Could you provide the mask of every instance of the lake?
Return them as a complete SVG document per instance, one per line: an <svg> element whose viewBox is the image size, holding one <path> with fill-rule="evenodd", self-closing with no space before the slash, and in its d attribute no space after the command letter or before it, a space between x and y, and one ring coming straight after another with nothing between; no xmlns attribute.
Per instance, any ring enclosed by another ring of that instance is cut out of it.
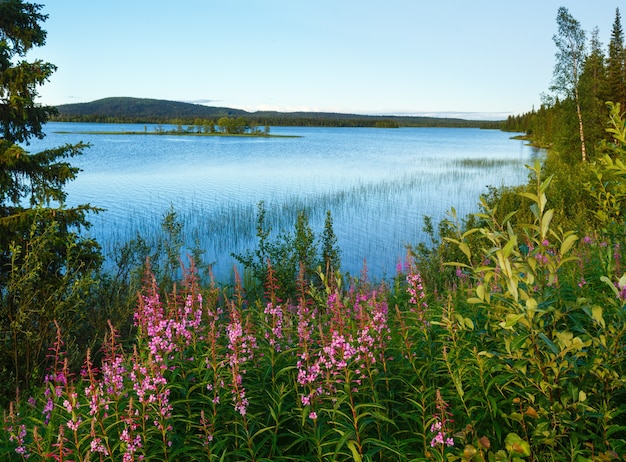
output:
<svg viewBox="0 0 626 462"><path fill-rule="evenodd" d="M191 248L197 241L205 251L206 261L215 262L214 272L218 279L228 278L236 261L230 255L254 248L257 203L264 201L269 222L275 231L292 231L298 209L307 208L314 233L321 234L327 209L331 211L344 271L359 274L366 259L369 274L375 278L394 275L397 262L404 257L406 245L415 245L425 239L422 229L424 216L428 215L438 223L453 206L460 216L477 211L479 195L486 192L486 186L516 185L527 181L528 170L524 167L543 155L541 151L511 138L512 134L494 130L435 128L402 128L398 129L273 127L270 133L297 137L271 138L197 136L79 134L83 131L154 131L154 125L58 123L47 123L45 140L33 140L27 150L33 152L67 143L87 142L93 146L70 162L83 170L75 181L68 185L68 205L87 203L107 210L90 218L93 225L89 233L98 240L107 253L118 242L126 242L138 232L149 238L159 232L162 218L173 206L184 226L186 244Z"/></svg>

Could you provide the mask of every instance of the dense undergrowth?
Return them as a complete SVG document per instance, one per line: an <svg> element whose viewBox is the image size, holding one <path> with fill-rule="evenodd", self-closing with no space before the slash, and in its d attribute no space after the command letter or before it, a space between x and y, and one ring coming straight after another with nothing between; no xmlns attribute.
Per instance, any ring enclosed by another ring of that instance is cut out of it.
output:
<svg viewBox="0 0 626 462"><path fill-rule="evenodd" d="M621 254L624 234L612 226L617 208L604 204L609 197L622 197L623 182L589 184L598 205L597 218L606 224L595 233L581 236L554 225L555 211L547 207L551 178L543 179L538 164L532 170L534 181L520 194L526 201L529 220L515 220L512 213L502 218L486 201L473 226L457 227L447 222L444 240L430 258L446 246L458 261L442 261L442 272L427 267L425 249L408 256L391 282L369 282L365 274L348 280L337 272L317 274L316 280L302 267L291 297L283 298L280 283L271 264L264 269L264 294L249 297L240 281L228 289L200 283L193 263L171 290L161 291L153 272L147 267L141 295L133 316L136 335L131 347L119 341L116 327L111 324L96 363L88 353L79 372L69 368L61 329L49 354L52 360L42 387L20 396L5 410L0 453L5 460L255 460L259 461L302 460L623 460L626 450L626 385L625 381L626 285ZM597 174L624 178L626 169L619 159L609 157L595 167Z"/></svg>

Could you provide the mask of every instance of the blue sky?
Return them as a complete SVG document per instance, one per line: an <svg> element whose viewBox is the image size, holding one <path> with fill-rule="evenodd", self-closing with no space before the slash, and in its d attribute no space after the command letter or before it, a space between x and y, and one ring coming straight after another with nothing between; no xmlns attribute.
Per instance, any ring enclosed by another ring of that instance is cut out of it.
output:
<svg viewBox="0 0 626 462"><path fill-rule="evenodd" d="M126 96L194 102L251 110L322 111L373 114L428 114L460 116L470 118L500 118L529 111L541 103L541 95L549 89L554 63L557 8L563 4L588 32L597 27L606 50L617 7L621 6L622 24L626 29L626 7L616 0L530 0L525 2L506 0L378 0L188 0L181 2L157 0L111 0L96 2L81 0L39 0L49 18L43 25L48 32L47 44L28 57L43 59L59 66L49 83L40 88L41 103L53 105L91 101L110 96Z"/></svg>

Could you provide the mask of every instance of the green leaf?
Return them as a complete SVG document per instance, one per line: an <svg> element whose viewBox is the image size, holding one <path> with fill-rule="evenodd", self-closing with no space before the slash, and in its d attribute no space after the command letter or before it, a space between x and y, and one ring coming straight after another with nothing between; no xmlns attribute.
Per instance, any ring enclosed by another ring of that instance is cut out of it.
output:
<svg viewBox="0 0 626 462"><path fill-rule="evenodd" d="M529 199L535 203L539 203L537 195L529 192L520 192L519 194L520 196L525 197Z"/></svg>
<svg viewBox="0 0 626 462"><path fill-rule="evenodd" d="M550 224L554 215L554 211L555 210L551 209L545 212L542 218L541 223L541 234L542 238L547 236Z"/></svg>
<svg viewBox="0 0 626 462"><path fill-rule="evenodd" d="M505 329L509 330L513 330L513 328L517 323L520 319L524 317L524 314L507 314L505 319L506 320L499 323L499 326Z"/></svg>
<svg viewBox="0 0 626 462"><path fill-rule="evenodd" d="M528 338L528 335L520 335L516 337L515 337L511 343L511 351L515 351L522 347L526 342Z"/></svg>
<svg viewBox="0 0 626 462"><path fill-rule="evenodd" d="M556 344L554 344L542 331L540 334L539 332L539 337L546 345L551 350L553 354L557 355L559 353L559 349ZM559 334L558 332L557 335Z"/></svg>
<svg viewBox="0 0 626 462"><path fill-rule="evenodd" d="M602 281L606 283L613 291L616 296L619 296L619 291L617 287L615 285L609 278L605 276L601 276L600 279Z"/></svg>
<svg viewBox="0 0 626 462"><path fill-rule="evenodd" d="M513 249L517 244L517 238L513 235L511 238L502 249L503 255L504 258L508 258L508 257L511 253Z"/></svg>
<svg viewBox="0 0 626 462"><path fill-rule="evenodd" d="M592 319L594 319L603 329L605 326L605 322L603 318L603 308L597 305L592 307L591 312Z"/></svg>
<svg viewBox="0 0 626 462"><path fill-rule="evenodd" d="M486 292L485 287L483 284L480 284L476 286L476 293L477 297L481 300L485 300L485 296Z"/></svg>
<svg viewBox="0 0 626 462"><path fill-rule="evenodd" d="M469 247L467 243L463 242L460 242L458 245L460 250L464 253L468 260L469 261L471 261L471 252Z"/></svg>
<svg viewBox="0 0 626 462"><path fill-rule="evenodd" d="M574 234L569 234L563 241L561 245L560 251L561 255L565 255L570 250L573 245L578 239L578 237Z"/></svg>
<svg viewBox="0 0 626 462"><path fill-rule="evenodd" d="M354 462L362 462L362 457L358 450L356 443L354 440L350 440L346 443L351 452L353 457Z"/></svg>
<svg viewBox="0 0 626 462"><path fill-rule="evenodd" d="M505 446L510 455L526 457L530 456L530 447L528 442L524 440L514 433L508 433L505 439Z"/></svg>

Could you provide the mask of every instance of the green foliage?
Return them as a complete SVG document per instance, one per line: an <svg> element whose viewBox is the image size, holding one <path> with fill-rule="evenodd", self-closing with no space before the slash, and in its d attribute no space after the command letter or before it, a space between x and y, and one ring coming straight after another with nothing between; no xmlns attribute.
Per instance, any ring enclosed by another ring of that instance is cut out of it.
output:
<svg viewBox="0 0 626 462"><path fill-rule="evenodd" d="M330 211L327 211L325 220L324 229L322 234L321 253L323 266L323 270L327 279L336 272L340 270L341 265L340 260L340 251L337 245L337 238L334 232L332 216Z"/></svg>
<svg viewBox="0 0 626 462"><path fill-rule="evenodd" d="M41 27L41 23L48 18L40 13L42 5L25 3L21 0L7 0L0 3L0 71L0 123L2 139L11 143L18 142L27 142L33 136L42 138L42 126L55 111L53 107L41 106L35 102L38 95L36 89L48 80L56 69L54 65L39 60L32 62L22 61L14 62L15 57L24 57L35 47L45 45L46 33Z"/></svg>
<svg viewBox="0 0 626 462"><path fill-rule="evenodd" d="M182 277L162 291L149 268L144 275L142 292L134 312L134 345L124 347L113 328L102 345L100 373L89 355L82 375L72 376L66 349L72 357L72 336L63 348L59 323L52 320L54 353L44 388L35 391L29 404L23 396L5 414L0 456L13 460L28 452L31 461L69 453L76 460L120 460L125 454L152 460L206 459L211 460L436 460L443 461L618 460L626 449L626 348L626 278L620 268L620 253L603 245L601 237L581 239L555 225L548 195L555 177L542 178L539 165L533 166L530 186L516 191L528 212L501 214L496 194L476 217L461 224L454 217L440 225L437 237L430 219L425 222L433 247L409 259L391 286L353 279L348 285L335 273L313 284L295 264L315 253L314 237L305 213L298 214L293 237L274 240L265 223L264 205L259 203L258 254L250 254L251 269L260 270L262 256L278 259L264 268L264 293L254 297L238 283L226 290L199 283L195 267L183 268ZM170 213L164 221L164 232L174 238L169 252L162 248L164 269L178 250L176 216ZM295 290L284 299L281 283L292 277ZM288 273L278 273L282 256L292 264ZM329 247L335 248L330 220L325 234ZM120 263L134 260L132 249L123 250ZM441 279L426 273L443 271L452 270ZM426 255L440 257L428 267ZM72 317L71 309L57 314Z"/></svg>
<svg viewBox="0 0 626 462"><path fill-rule="evenodd" d="M61 224L45 211L40 210L38 220L31 225L29 234L23 242L12 241L7 252L10 261L7 271L3 273L0 307L0 318L4 340L0 345L2 383L9 389L18 385L25 390L41 382L47 362L48 349L55 339L55 321L67 334L67 339L72 347L73 365L81 364L84 349L73 350L80 345L84 346L93 342L93 331L88 329L91 309L89 303L90 293L97 283L94 279L95 272L101 263L97 243L83 239L73 234L61 233ZM5 391L4 396L12 396Z"/></svg>
<svg viewBox="0 0 626 462"><path fill-rule="evenodd" d="M626 443L626 275L623 266L626 128L617 104L610 106L610 140L596 151L605 154L583 168L563 153L531 168L530 184L514 188L491 188L481 199L480 212L461 221L454 212L436 228L428 217L423 225L431 243L416 247L391 283L342 278L330 212L320 238L313 233L306 210L297 213L292 233L273 234L263 202L258 205L256 250L235 257L244 265L246 283L220 289L200 278L201 252L195 248L190 268L178 268L185 247L182 224L172 208L163 218L161 238L151 245L140 237L115 250L113 272L102 274L98 246L71 230L83 222L88 206L74 210L50 207L49 201L64 201L63 187L77 172L58 158L74 152L69 146L40 157L28 155L9 140L0 141L7 172L2 179L3 208L12 214L0 218L7 232L1 283L1 377L5 393L20 381L15 401L4 409L0 441L2 460L217 460L462 461L624 460ZM555 131L577 130L543 107L535 116L558 127ZM553 104L573 116L572 100ZM19 171L33 172L34 183L20 182ZM18 209L26 197L38 208ZM0 5L25 6L11 0Z"/></svg>
<svg viewBox="0 0 626 462"><path fill-rule="evenodd" d="M222 132L230 134L241 134L245 133L249 130L250 126L248 121L242 117L235 118L231 117L221 117L217 123L218 129Z"/></svg>
<svg viewBox="0 0 626 462"><path fill-rule="evenodd" d="M16 143L27 143L31 137L43 138L42 127L54 110L36 103L38 87L47 81L56 67L42 61L27 62L25 58L37 47L45 44L46 33L40 25L48 17L39 13L42 6L17 0L0 1L0 190L0 327L1 342L0 381L8 387L20 386L26 388L41 381L55 320L60 323L72 342L90 344L89 332L84 330L88 296L96 283L93 277L101 262L100 249L94 241L79 236L78 232L88 225L87 214L98 210L87 205L66 209L64 186L76 177L78 170L65 160L81 153L86 144L68 145L32 154Z"/></svg>
<svg viewBox="0 0 626 462"><path fill-rule="evenodd" d="M622 353L615 359L614 352L626 332L626 318L615 296L599 288L593 293L587 292L585 277L598 279L598 275L580 276L580 257L575 255L577 235L552 228L554 210L548 209L546 193L551 179L541 180L538 164L533 170L536 176L535 191L520 193L531 201L532 222L517 223L515 231L508 218L498 221L492 213L482 214L487 226L467 231L456 244L462 247L467 236L479 234L485 242L478 256L467 252L470 263L449 263L465 267L471 274L473 286L467 299L469 316L458 318L459 340L450 351L457 351L467 329L479 329L483 334L472 359L464 363L454 362L449 369L453 376L457 367L462 367L462 387L457 386L457 393L465 408L473 436L489 434L488 419L466 401L466 396L482 396L485 404L505 420L499 425L520 435L524 455L529 456L528 443L536 455L554 450L558 454L589 454L585 446L603 454L619 453L624 441L609 443L605 435L624 428L623 419L618 418L625 410L622 401L625 392ZM495 388L497 394L484 391L484 385ZM510 451L513 437L509 436L505 442ZM470 452L479 453L475 443Z"/></svg>
<svg viewBox="0 0 626 462"><path fill-rule="evenodd" d="M255 252L249 251L243 254L233 254L234 258L243 265L246 276L246 289L259 295L262 291L263 284L268 280L268 272L270 268L276 281L279 298L285 300L296 296L299 277L307 283L319 284L322 275L329 281L333 279L334 273L340 269L340 255L332 225L332 215L327 211L324 229L320 237L316 237L310 226L308 214L304 211L298 211L293 233L280 233L273 236L271 226L267 224L266 211L264 202L259 202L257 210L257 233L258 243Z"/></svg>
<svg viewBox="0 0 626 462"><path fill-rule="evenodd" d="M588 41L580 23L570 15L566 8L560 7L557 16L557 33L554 38L557 50L552 89L553 95L544 95L544 102L538 110L510 118L505 125L509 129L524 130L535 145L551 149L551 155L558 157L560 162L572 166L587 160L593 160L600 155L601 143L608 139L604 130L607 118L605 101L614 101L622 105L625 93L624 74L626 56L623 51L623 34L619 10L617 10L611 38L608 48L608 57L602 48L597 27L593 30Z"/></svg>
<svg viewBox="0 0 626 462"><path fill-rule="evenodd" d="M586 182L586 189L591 197L596 202L592 210L598 225L604 234L611 237L611 241L623 242L625 237L624 228L624 210L626 203L626 166L624 162L626 155L626 128L619 104L608 103L610 110L610 127L606 130L612 136L612 142L604 144L605 154L592 166L591 171L594 176L593 180Z"/></svg>

